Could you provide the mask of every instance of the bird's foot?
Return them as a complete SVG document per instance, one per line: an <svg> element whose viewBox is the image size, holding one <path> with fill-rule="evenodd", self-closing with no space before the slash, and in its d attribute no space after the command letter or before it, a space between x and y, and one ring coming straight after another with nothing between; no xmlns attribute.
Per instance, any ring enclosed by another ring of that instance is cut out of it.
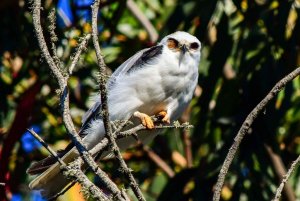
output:
<svg viewBox="0 0 300 201"><path fill-rule="evenodd" d="M154 128L154 124L150 116L144 113L143 113L136 111L135 113L134 111L134 116L140 119L142 124L148 129L152 129Z"/></svg>
<svg viewBox="0 0 300 201"><path fill-rule="evenodd" d="M170 123L170 119L168 113L166 111L162 111L157 114L157 115L159 119L162 119L160 120L164 123L168 123L169 124Z"/></svg>

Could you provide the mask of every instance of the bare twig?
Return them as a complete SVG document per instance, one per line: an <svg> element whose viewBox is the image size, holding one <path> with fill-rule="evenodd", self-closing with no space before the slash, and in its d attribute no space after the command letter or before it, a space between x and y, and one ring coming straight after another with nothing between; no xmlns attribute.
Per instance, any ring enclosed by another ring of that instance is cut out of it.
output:
<svg viewBox="0 0 300 201"><path fill-rule="evenodd" d="M55 32L56 26L56 12L54 7L50 12L48 16L48 21L49 19L50 25L49 24L48 28L50 34L51 46L52 52L52 56L54 60L54 61L58 67L62 67L62 63L59 58L57 54L57 49L55 44L58 40L58 38Z"/></svg>
<svg viewBox="0 0 300 201"><path fill-rule="evenodd" d="M281 196L281 193L285 185L285 183L286 183L293 172L295 169L297 165L298 167L300 160L300 154L295 161L293 161L287 173L284 175L280 185L277 189L276 192L274 199L271 201L279 201Z"/></svg>
<svg viewBox="0 0 300 201"><path fill-rule="evenodd" d="M38 41L39 46L41 50L42 54L45 59L58 82L59 86L65 86L66 80L63 76L50 54L43 35L43 31L41 26L40 19L41 2L40 0L36 0L34 1L33 10L33 23L35 31Z"/></svg>
<svg viewBox="0 0 300 201"><path fill-rule="evenodd" d="M282 180L284 174L285 176L286 174L286 169L282 160L280 156L276 153L273 150L269 145L265 144L264 145L266 150L270 158L272 163L275 170L275 172L279 180ZM285 198L286 196L287 201L295 201L296 199L294 192L291 186L287 183L284 188Z"/></svg>
<svg viewBox="0 0 300 201"><path fill-rule="evenodd" d="M121 131L123 127L126 123L124 123L124 124L120 126L114 131L113 136L116 138L114 139L119 139L131 136L133 136L135 137L137 132L144 130L146 130L146 128L144 125L140 124L132 128L125 131ZM105 138L101 140L101 142L97 144L94 148L89 151L92 156L93 154L93 156L99 152L100 152L105 149L106 149L109 144L109 141L107 137L105 137ZM177 128L181 128L186 129L191 127L191 125L186 124L183 124L179 125L155 125L154 129L158 129ZM154 123L158 122L157 118L155 121L154 119Z"/></svg>
<svg viewBox="0 0 300 201"><path fill-rule="evenodd" d="M286 84L292 80L300 74L300 66L293 71L287 75L282 79L278 82L276 84L267 95L249 114L243 123L235 138L234 137L234 142L229 150L218 176L218 178L214 191L213 200L215 201L219 201L220 199L221 191L224 183L225 177L232 162L241 142L247 132L258 115L266 106L286 85Z"/></svg>
<svg viewBox="0 0 300 201"><path fill-rule="evenodd" d="M145 145L144 144L143 149L147 154L150 159L159 167L171 178L174 177L175 174L171 167L152 150L149 146Z"/></svg>
<svg viewBox="0 0 300 201"><path fill-rule="evenodd" d="M5 183L1 182L0 185L1 186L5 186Z"/></svg>
<svg viewBox="0 0 300 201"><path fill-rule="evenodd" d="M111 126L109 118L109 114L107 96L107 90L105 80L105 76L106 65L102 56L98 38L97 19L100 0L98 0L93 4L92 9L92 29L93 41L96 52L97 60L99 68L100 74L100 89L102 113L104 126L106 134L111 144L111 148L113 152L118 160L123 172L126 174L130 181L130 185L138 200L141 201L145 201L145 199L139 187L126 163L123 159L119 148L112 133Z"/></svg>
<svg viewBox="0 0 300 201"><path fill-rule="evenodd" d="M84 51L87 45L90 38L91 38L91 34L88 34L84 36L79 46L78 47L74 57L72 58L72 62L69 68L69 74L71 75L73 71L73 70L78 62L80 58L80 56L82 52L83 51Z"/></svg>
<svg viewBox="0 0 300 201"><path fill-rule="evenodd" d="M75 166L72 164L68 166L65 163L49 145L32 129L27 129L49 152L50 154L56 158L56 159L60 164L63 171L63 174L67 176L68 178L72 178L76 181L74 181L61 192L49 199L53 200L63 194L78 181L82 186L85 190L89 191L93 198L99 200L108 200L100 190L96 186L92 185L90 180L83 174L80 168L82 166L78 167L76 165L76 168L72 167Z"/></svg>
<svg viewBox="0 0 300 201"><path fill-rule="evenodd" d="M50 154L54 156L59 163L63 166L67 166L66 165L64 162L51 147L46 143L45 142L33 129L27 129L31 134L34 137L39 141L42 145L43 146L48 150Z"/></svg>
<svg viewBox="0 0 300 201"><path fill-rule="evenodd" d="M158 34L156 30L152 24L144 14L138 7L134 1L132 0L127 0L127 7L137 19L144 27L149 35L151 42L156 42L158 38Z"/></svg>
<svg viewBox="0 0 300 201"><path fill-rule="evenodd" d="M79 152L82 158L88 165L91 169L100 179L107 187L112 193L114 197L120 200L124 200L124 196L114 183L110 180L106 173L101 170L85 148L83 144L82 140L76 131L72 119L70 115L69 106L69 93L67 85L68 76L66 74L65 78L62 73L54 61L50 54L47 46L42 32L42 28L40 23L40 19L41 1L39 0L35 0L33 7L33 22L38 41L42 54L46 60L50 68L58 82L60 88L61 94L60 101L61 105L61 109L63 116L63 121L69 134L70 134L71 138Z"/></svg>

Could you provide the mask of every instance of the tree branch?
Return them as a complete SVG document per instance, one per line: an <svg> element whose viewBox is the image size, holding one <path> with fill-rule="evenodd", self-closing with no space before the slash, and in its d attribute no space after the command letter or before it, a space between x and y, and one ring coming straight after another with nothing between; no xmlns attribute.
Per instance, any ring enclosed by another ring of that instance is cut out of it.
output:
<svg viewBox="0 0 300 201"><path fill-rule="evenodd" d="M91 34L86 34L88 35L85 35L82 39L81 43L80 43L74 56L72 59L72 62L69 68L69 74L71 75L80 58L81 53L85 50L89 40L90 40L91 36Z"/></svg>
<svg viewBox="0 0 300 201"><path fill-rule="evenodd" d="M275 85L267 95L249 114L243 123L235 138L233 143L229 150L221 169L219 174L215 189L214 190L213 200L215 201L219 201L220 199L221 191L224 183L225 177L232 162L241 142L245 135L248 131L251 126L258 115L266 106L286 85L286 84L292 80L300 74L300 66L293 71L287 75L282 79L278 82Z"/></svg>
<svg viewBox="0 0 300 201"><path fill-rule="evenodd" d="M286 169L282 160L280 156L276 153L273 150L269 145L265 144L264 145L266 150L270 158L276 173L278 179L281 180L282 180L284 174L285 175L286 173ZM291 186L287 183L284 188L285 198L286 196L287 201L295 201L296 199L294 192Z"/></svg>
<svg viewBox="0 0 300 201"><path fill-rule="evenodd" d="M293 161L287 173L284 175L282 180L278 188L277 188L275 196L273 200L271 201L278 201L280 200L282 191L289 178L295 169L299 164L300 160L300 154L295 161Z"/></svg>
<svg viewBox="0 0 300 201"><path fill-rule="evenodd" d="M111 144L111 149L118 160L122 170L128 178L130 182L130 185L138 200L141 201L145 201L145 199L139 187L132 174L130 169L128 168L126 163L123 159L119 148L112 133L111 126L109 118L109 111L107 97L107 90L105 80L105 75L106 65L103 58L101 54L101 51L98 39L98 35L97 22L98 12L100 0L96 0L92 7L92 29L93 41L96 52L97 60L99 68L100 74L100 88L101 102L103 121L105 129L106 135L108 138Z"/></svg>
<svg viewBox="0 0 300 201"><path fill-rule="evenodd" d="M109 178L106 173L101 170L86 149L83 144L82 140L76 131L72 119L70 115L69 106L69 93L67 85L68 75L64 77L62 73L54 61L50 54L43 35L40 20L41 0L35 0L33 4L33 22L38 41L42 54L46 60L50 68L58 82L61 94L60 97L61 108L63 119L64 124L70 136L82 158L88 165L92 170L100 179L107 187L113 195L113 197L119 200L126 200L125 196Z"/></svg>
<svg viewBox="0 0 300 201"><path fill-rule="evenodd" d="M27 129L49 152L50 154L56 158L56 159L60 164L63 171L63 173L67 178L72 179L79 182L83 188L85 190L89 192L89 195L98 200L109 200L101 191L101 190L94 185L93 184L86 176L86 175L82 173L79 163L71 163L67 166L65 163L49 145L32 129ZM49 200L53 200L67 191L62 191L62 193L58 193ZM77 182L73 181L70 186L70 187Z"/></svg>

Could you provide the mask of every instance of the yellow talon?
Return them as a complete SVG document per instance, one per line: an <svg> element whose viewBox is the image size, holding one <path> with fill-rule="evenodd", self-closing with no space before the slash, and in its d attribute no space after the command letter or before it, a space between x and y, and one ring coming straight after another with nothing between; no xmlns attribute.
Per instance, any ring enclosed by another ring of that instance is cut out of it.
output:
<svg viewBox="0 0 300 201"><path fill-rule="evenodd" d="M168 113L166 111L163 111L159 112L157 116L162 119L161 121L165 123L169 123L168 124L170 123L170 119Z"/></svg>
<svg viewBox="0 0 300 201"><path fill-rule="evenodd" d="M152 129L154 128L154 124L151 118L151 117L144 113L138 112L138 111L134 113L134 116L140 119L142 124L148 129Z"/></svg>

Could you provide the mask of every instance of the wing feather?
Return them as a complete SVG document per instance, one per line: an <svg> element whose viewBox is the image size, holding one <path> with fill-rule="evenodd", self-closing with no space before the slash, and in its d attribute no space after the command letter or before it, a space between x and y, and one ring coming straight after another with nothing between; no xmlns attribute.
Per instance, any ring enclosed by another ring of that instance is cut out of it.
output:
<svg viewBox="0 0 300 201"><path fill-rule="evenodd" d="M159 45L148 48L141 50L134 55L128 59L116 69L117 70L113 73L108 82L108 90L109 90L113 87L115 82L118 77L127 73L129 73L136 70L137 69L142 68L143 65L148 63L162 53L163 46L162 45ZM101 105L101 103L100 99L96 99L99 101L96 101L94 105L83 115L82 122L82 127L81 131L85 129L86 125L87 126L91 119L99 118L99 114ZM79 132L82 133L84 132Z"/></svg>

